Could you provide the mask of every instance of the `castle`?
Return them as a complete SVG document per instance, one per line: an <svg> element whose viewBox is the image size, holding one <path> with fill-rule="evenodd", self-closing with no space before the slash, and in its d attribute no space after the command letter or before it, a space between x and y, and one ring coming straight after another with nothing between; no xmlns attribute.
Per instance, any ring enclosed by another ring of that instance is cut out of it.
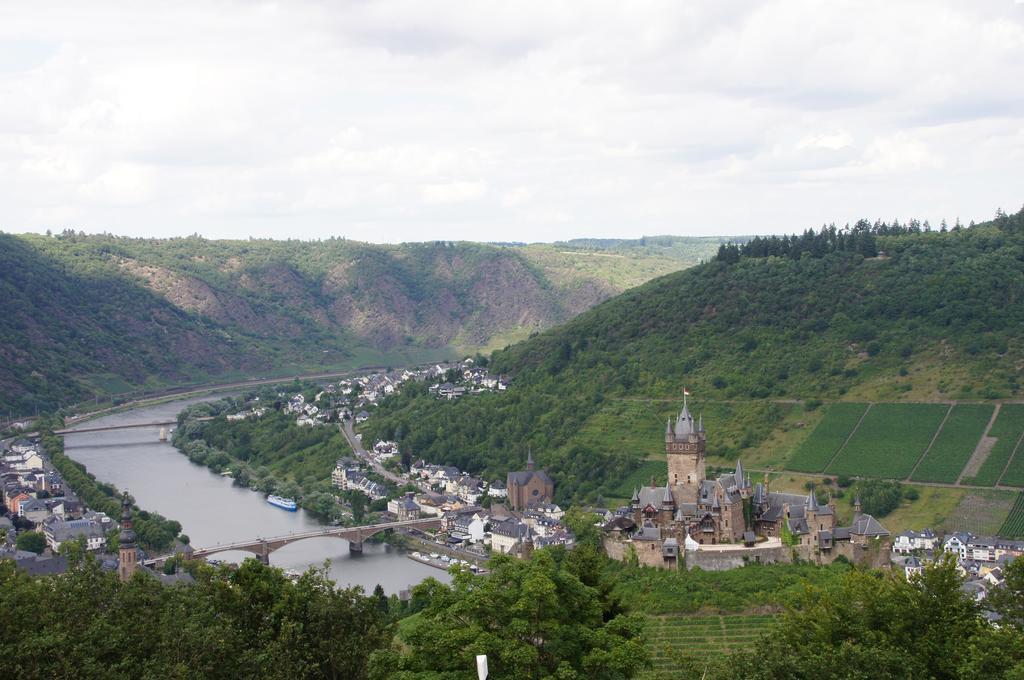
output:
<svg viewBox="0 0 1024 680"><path fill-rule="evenodd" d="M712 480L706 478L706 433L702 418L693 419L684 393L684 404L675 422L667 421L664 439L668 473L665 487L652 485L634 490L629 507L620 509L618 516L604 526L606 552L614 558L625 559L635 554L640 563L671 569L682 567L684 562L702 563L703 556L715 553L716 560L704 564L737 566L748 561L790 561L794 556L819 562L829 562L841 555L856 562L876 562L875 554L887 555L887 547L878 545L888 541L889 532L872 517L860 512L859 499L855 504L855 519L850 527L837 527L834 502L819 503L813 490L805 495L770 492L767 482L754 485L739 460L734 471Z"/></svg>

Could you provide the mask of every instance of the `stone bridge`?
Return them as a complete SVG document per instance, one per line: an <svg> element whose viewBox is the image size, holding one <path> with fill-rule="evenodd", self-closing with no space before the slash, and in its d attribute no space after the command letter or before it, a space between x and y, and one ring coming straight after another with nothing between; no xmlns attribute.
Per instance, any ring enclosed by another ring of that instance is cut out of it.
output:
<svg viewBox="0 0 1024 680"><path fill-rule="evenodd" d="M444 518L438 517L382 523L355 527L334 527L318 530L269 538L259 538L251 540L194 549L191 556L201 558L228 551L243 551L252 553L265 564L269 564L269 554L291 543L312 538L331 537L341 538L349 541L351 552L362 552L362 544L365 539L383 531L402 528L437 529L441 527Z"/></svg>

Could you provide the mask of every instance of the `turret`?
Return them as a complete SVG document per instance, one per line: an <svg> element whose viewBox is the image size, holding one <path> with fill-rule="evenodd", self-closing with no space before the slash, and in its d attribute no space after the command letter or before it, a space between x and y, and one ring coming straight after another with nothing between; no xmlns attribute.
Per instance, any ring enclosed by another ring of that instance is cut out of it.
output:
<svg viewBox="0 0 1024 680"><path fill-rule="evenodd" d="M533 471L534 467L534 462L532 454L532 448L528 448L528 457L526 467L526 471Z"/></svg>
<svg viewBox="0 0 1024 680"><path fill-rule="evenodd" d="M817 500L814 488L812 487L809 492L806 504L808 512L818 512L820 508Z"/></svg>
<svg viewBox="0 0 1024 680"><path fill-rule="evenodd" d="M854 521L861 516L862 512L861 499L860 499L859 493L855 496L854 503Z"/></svg>
<svg viewBox="0 0 1024 680"><path fill-rule="evenodd" d="M671 491L669 483L666 483L663 494L662 501L662 505L670 507L674 505L674 500Z"/></svg>
<svg viewBox="0 0 1024 680"><path fill-rule="evenodd" d="M118 574L121 581L129 581L137 568L136 534L133 529L131 505L127 491L123 493L122 505L121 526L119 537L119 557Z"/></svg>

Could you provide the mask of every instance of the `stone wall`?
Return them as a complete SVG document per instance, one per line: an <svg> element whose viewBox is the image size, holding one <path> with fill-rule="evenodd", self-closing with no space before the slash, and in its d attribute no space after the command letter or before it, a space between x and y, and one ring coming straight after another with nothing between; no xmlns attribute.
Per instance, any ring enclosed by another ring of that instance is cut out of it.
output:
<svg viewBox="0 0 1024 680"><path fill-rule="evenodd" d="M707 571L723 571L755 563L792 563L794 549L788 546L760 547L747 548L738 546L734 549L685 551L685 565L687 569L700 568Z"/></svg>

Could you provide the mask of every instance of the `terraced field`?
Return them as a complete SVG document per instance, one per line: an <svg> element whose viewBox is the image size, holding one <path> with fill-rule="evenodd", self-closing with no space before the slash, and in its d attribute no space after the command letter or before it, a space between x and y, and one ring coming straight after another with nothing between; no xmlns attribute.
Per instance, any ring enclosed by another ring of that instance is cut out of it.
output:
<svg viewBox="0 0 1024 680"><path fill-rule="evenodd" d="M1019 446L1011 459L1009 465L999 483L1005 486L1024 487L1024 454L1020 453L1023 447Z"/></svg>
<svg viewBox="0 0 1024 680"><path fill-rule="evenodd" d="M652 671L640 676L646 680L664 680L679 678L687 658L705 658L753 648L761 635L772 627L776 617L772 614L739 614L735 615L671 615L651 618L646 634L648 647L654 667Z"/></svg>
<svg viewBox="0 0 1024 680"><path fill-rule="evenodd" d="M996 484L1000 479L1024 431L1024 404L1003 404L997 417L987 436L997 439L977 474L972 478L965 478L961 483L979 486L991 486Z"/></svg>
<svg viewBox="0 0 1024 680"><path fill-rule="evenodd" d="M867 409L867 405L862 403L837 403L825 406L826 412L822 420L800 445L786 466L788 469L806 472L821 472L825 468L856 426Z"/></svg>
<svg viewBox="0 0 1024 680"><path fill-rule="evenodd" d="M1024 493L1019 493L1014 505L998 533L999 536L1009 538L1015 538L1019 539L1024 538Z"/></svg>
<svg viewBox="0 0 1024 680"><path fill-rule="evenodd" d="M943 404L925 404L890 403L873 405L868 411L846 446L841 450L827 472L840 474L899 479L906 478L913 469L921 455L927 448L950 407Z"/></svg>
<svg viewBox="0 0 1024 680"><path fill-rule="evenodd" d="M975 450L991 418L995 406L988 404L958 404L953 408L945 422L940 433L910 479L917 481L955 483L961 471Z"/></svg>

